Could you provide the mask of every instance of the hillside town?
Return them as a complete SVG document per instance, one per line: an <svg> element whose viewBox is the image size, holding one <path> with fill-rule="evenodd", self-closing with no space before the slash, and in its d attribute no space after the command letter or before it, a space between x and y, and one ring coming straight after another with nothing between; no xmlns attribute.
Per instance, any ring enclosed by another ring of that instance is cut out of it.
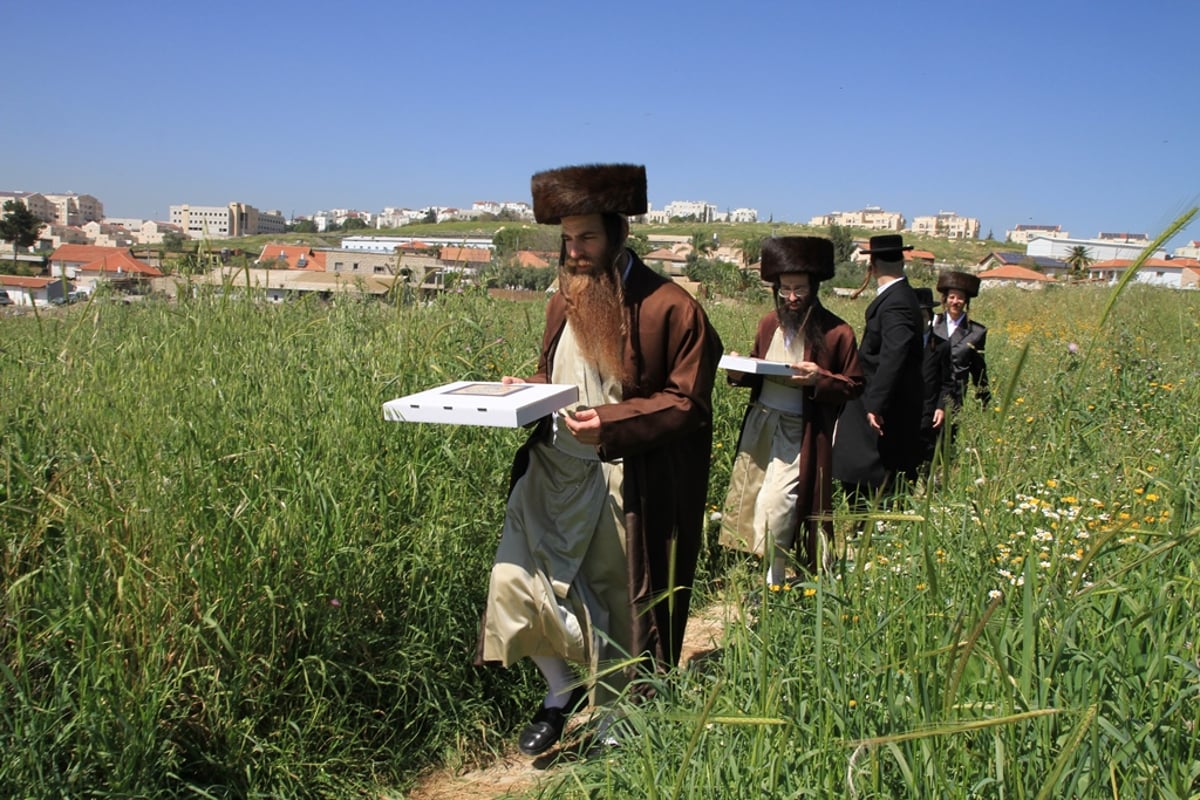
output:
<svg viewBox="0 0 1200 800"><path fill-rule="evenodd" d="M279 210L262 210L240 201L221 206L171 205L167 220L107 217L101 199L88 194L11 191L0 191L8 265L0 268L0 306L58 306L84 300L99 290L130 298L178 291L162 253L188 251L202 257L193 282L213 286L255 287L274 303L310 293L325 298L340 294L388 297L399 291L418 298L475 282L486 268L499 266L495 240L483 237L404 235L393 232L410 225L463 221L532 223L532 209L527 202L476 201L469 207L385 208L378 213L337 208L287 220ZM1005 233L1005 243L973 264L940 264L930 250L915 249L904 254L910 261L934 268L949 266L977 273L984 286L1012 285L1031 290L1070 280L1117 283L1150 242L1146 233L1101 232L1092 238L1073 237L1058 224L1017 224ZM735 224L759 222L756 208L726 209L705 201L673 201L631 221L645 229L645 261L697 294L702 287L688 276L689 258L697 255L696 237L655 232L654 226L676 223ZM931 239L980 240L980 220L948 211L908 218L899 212L868 205L859 211L832 211L801 223L817 229L842 228L858 232L897 231ZM1200 241L1192 241L1169 252L1159 250L1142 263L1135 281L1175 289L1200 289ZM711 245L704 243L703 256L748 270L757 269L754 252L744 252L740 241L721 242L716 235ZM547 271L557 263L557 252L520 249L504 254L505 266ZM287 241L290 233L345 233L336 247L316 247ZM220 245L222 241L265 235L271 239L253 254ZM865 263L858 239L848 261ZM21 228L21 219L30 233L23 241L9 230Z"/></svg>

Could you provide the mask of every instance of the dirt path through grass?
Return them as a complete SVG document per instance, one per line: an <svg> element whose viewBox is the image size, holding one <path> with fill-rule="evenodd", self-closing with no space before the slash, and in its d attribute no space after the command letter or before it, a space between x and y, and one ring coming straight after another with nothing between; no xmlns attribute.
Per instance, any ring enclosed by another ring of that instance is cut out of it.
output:
<svg viewBox="0 0 1200 800"><path fill-rule="evenodd" d="M570 725L562 746L536 759L521 755L512 744L492 764L457 775L452 769L435 770L425 775L405 797L409 800L485 800L508 797L525 792L550 775L557 764L577 758L574 748L579 744L577 737L572 737ZM737 609L722 603L715 603L692 615L687 627L681 660L685 664L721 647L726 624Z"/></svg>

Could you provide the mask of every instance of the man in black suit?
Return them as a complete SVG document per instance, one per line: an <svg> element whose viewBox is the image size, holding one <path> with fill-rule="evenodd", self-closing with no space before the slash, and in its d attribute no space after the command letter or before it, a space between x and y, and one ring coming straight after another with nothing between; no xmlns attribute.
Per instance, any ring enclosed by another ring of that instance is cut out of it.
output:
<svg viewBox="0 0 1200 800"><path fill-rule="evenodd" d="M921 418L925 387L922 374L924 322L917 295L905 277L903 252L911 249L897 233L871 237L866 253L871 257L867 280L874 276L878 287L876 296L865 312L865 328L858 352L866 383L862 397L848 402L840 416L835 434L833 475L843 484L856 511L864 511L869 498L879 500L891 494L902 480L914 480L921 460Z"/></svg>
<svg viewBox="0 0 1200 800"><path fill-rule="evenodd" d="M949 342L934 335L932 330L933 310L937 305L932 290L926 287L915 288L921 308L924 323L923 340L923 359L924 401L921 422L922 456L922 472L927 472L940 443L945 440L946 418L948 411L953 412L961 405L959 386L955 379Z"/></svg>

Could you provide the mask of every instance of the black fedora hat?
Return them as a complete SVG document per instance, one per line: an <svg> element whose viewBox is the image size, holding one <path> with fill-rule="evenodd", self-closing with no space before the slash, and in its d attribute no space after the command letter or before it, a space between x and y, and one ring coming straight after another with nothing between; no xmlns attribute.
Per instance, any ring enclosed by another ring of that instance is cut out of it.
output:
<svg viewBox="0 0 1200 800"><path fill-rule="evenodd" d="M902 236L898 234L886 234L871 237L867 248L861 249L861 253L869 255L886 255L899 253L913 249L913 245L904 245Z"/></svg>
<svg viewBox="0 0 1200 800"><path fill-rule="evenodd" d="M914 290L917 296L919 304L922 309L934 309L938 304L935 300L932 289L925 287L915 287Z"/></svg>

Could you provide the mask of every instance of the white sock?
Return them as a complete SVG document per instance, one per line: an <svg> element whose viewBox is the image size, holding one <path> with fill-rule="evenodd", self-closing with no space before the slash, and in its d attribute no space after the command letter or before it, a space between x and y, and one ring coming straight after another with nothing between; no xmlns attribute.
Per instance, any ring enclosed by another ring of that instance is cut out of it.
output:
<svg viewBox="0 0 1200 800"><path fill-rule="evenodd" d="M563 658L555 656L532 656L533 661L543 675L549 687L548 693L543 704L545 708L562 708L566 706L572 693L571 684L576 683L578 679Z"/></svg>
<svg viewBox="0 0 1200 800"><path fill-rule="evenodd" d="M766 582L768 586L775 585L782 585L786 579L786 566L787 560L786 553L776 545L775 554L767 573Z"/></svg>

